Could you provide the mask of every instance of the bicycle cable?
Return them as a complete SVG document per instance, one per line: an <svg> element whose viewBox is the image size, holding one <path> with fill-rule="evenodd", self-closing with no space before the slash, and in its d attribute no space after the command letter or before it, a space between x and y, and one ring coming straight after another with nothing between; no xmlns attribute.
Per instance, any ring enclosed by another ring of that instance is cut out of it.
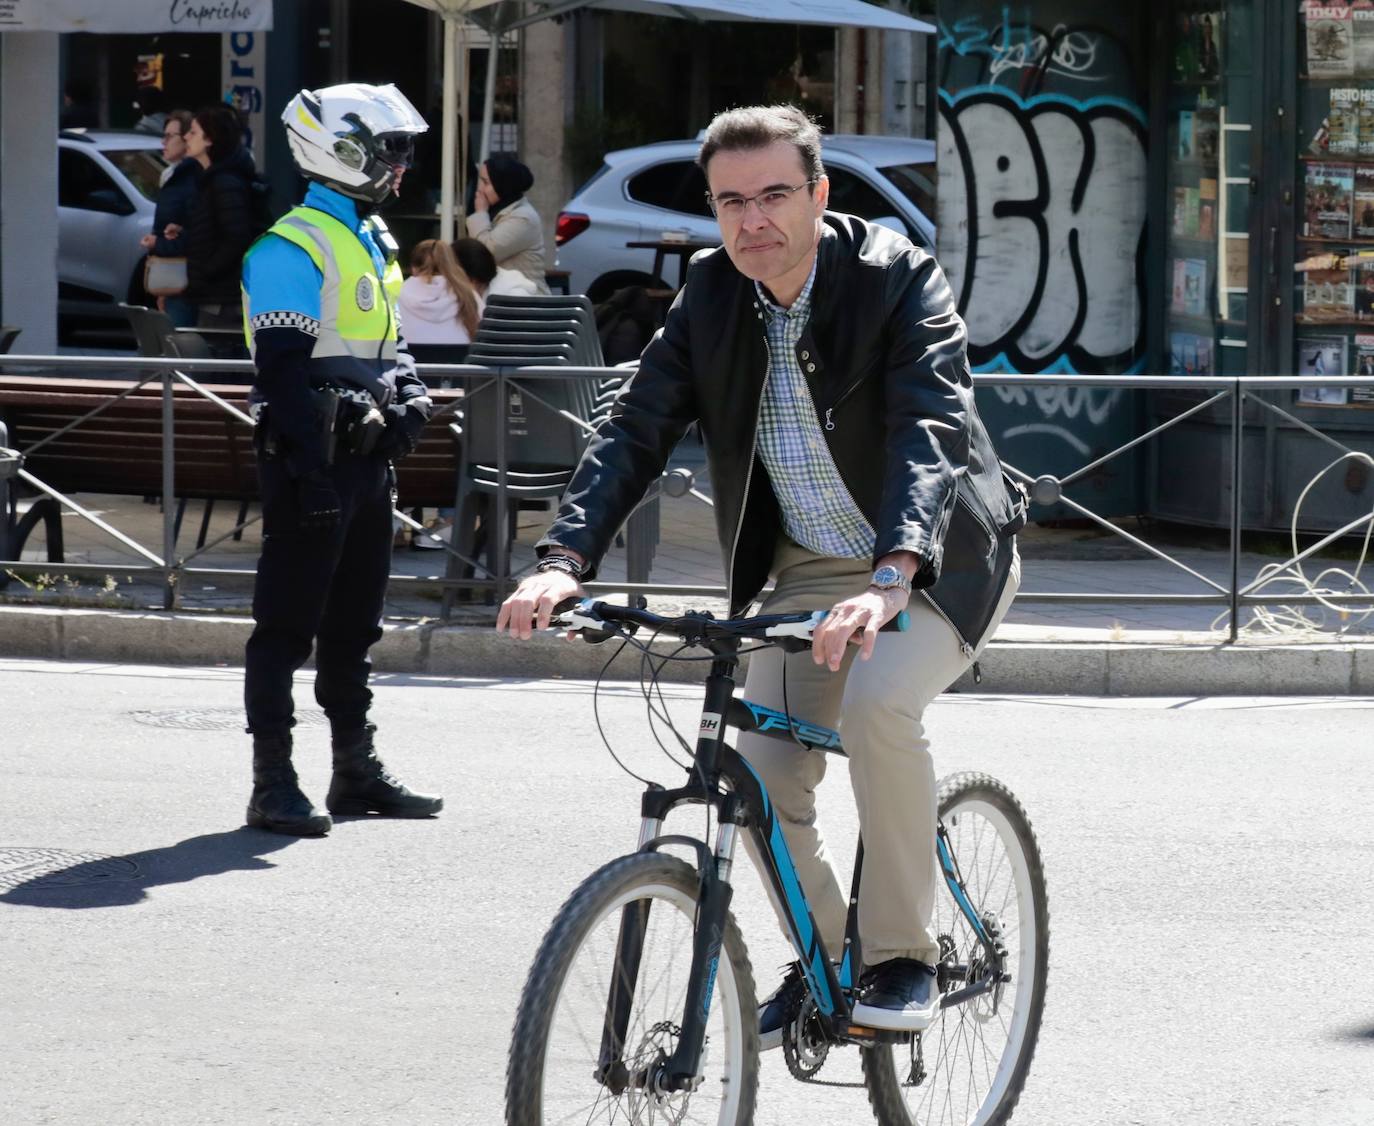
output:
<svg viewBox="0 0 1374 1126"><path fill-rule="evenodd" d="M599 712L599 697L601 685L610 666L625 649L630 639L626 637L621 645L607 660L598 673L593 690L593 710L598 732L606 749L618 766L629 776L647 786L653 785L652 781L639 775L628 767L616 753L604 729Z"/></svg>

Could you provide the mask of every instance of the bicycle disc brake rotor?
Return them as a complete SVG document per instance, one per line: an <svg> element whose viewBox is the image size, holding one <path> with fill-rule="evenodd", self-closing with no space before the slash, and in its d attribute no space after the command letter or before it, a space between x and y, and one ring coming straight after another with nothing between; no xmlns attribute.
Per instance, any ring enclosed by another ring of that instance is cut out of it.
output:
<svg viewBox="0 0 1374 1126"><path fill-rule="evenodd" d="M677 1025L665 1021L655 1025L647 1031L631 1058L636 1062L630 1073L642 1073L644 1081L631 1083L626 1092L630 1124L634 1126L677 1126L685 1120L693 1090L664 1092L658 1089L657 1081L663 1067L675 1049L680 1030ZM706 1045L703 1045L703 1067L706 1059Z"/></svg>
<svg viewBox="0 0 1374 1126"><path fill-rule="evenodd" d="M814 999L809 994L804 1000L796 1020L784 1027L782 1043L784 1058L790 1073L799 1081L810 1081L821 1069L828 1057L830 1045L824 1037Z"/></svg>

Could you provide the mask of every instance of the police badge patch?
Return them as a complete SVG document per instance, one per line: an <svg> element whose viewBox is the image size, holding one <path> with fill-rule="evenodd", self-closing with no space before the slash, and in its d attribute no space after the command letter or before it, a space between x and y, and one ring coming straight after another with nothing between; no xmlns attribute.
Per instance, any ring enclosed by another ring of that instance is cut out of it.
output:
<svg viewBox="0 0 1374 1126"><path fill-rule="evenodd" d="M365 312L369 311L374 307L375 299L375 292L373 279L368 275L363 275L358 280L355 293L356 302L359 309Z"/></svg>

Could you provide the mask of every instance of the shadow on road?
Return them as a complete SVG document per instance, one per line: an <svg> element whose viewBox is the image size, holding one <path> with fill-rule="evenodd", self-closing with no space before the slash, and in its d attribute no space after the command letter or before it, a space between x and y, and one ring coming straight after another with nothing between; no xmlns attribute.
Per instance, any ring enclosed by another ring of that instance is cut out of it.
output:
<svg viewBox="0 0 1374 1126"><path fill-rule="evenodd" d="M186 882L227 872L265 870L276 866L264 857L301 839L244 827L233 830L189 838L173 845L114 857L73 858L76 862L66 866L35 863L33 875L11 885L0 897L0 903L36 907L76 909L130 906L146 900L148 888ZM35 853L56 851L34 849Z"/></svg>

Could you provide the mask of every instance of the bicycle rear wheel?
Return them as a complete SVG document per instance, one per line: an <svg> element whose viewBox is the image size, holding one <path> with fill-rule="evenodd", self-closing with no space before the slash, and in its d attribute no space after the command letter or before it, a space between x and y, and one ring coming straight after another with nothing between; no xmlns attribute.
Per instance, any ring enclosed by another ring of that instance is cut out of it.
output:
<svg viewBox="0 0 1374 1126"><path fill-rule="evenodd" d="M626 908L647 915L622 1054L627 1071L641 1074L675 1050L688 990L699 882L696 870L677 858L655 853L638 853L612 861L584 881L559 912L540 946L522 995L509 1054L507 1078L507 1123L511 1126L539 1126L556 1123L691 1123L738 1126L751 1122L757 1081L758 1035L754 984L743 941L732 916L727 917L697 1089L659 1097L639 1083L617 1089L597 1078L612 984L624 984L628 974L615 968Z"/></svg>
<svg viewBox="0 0 1374 1126"><path fill-rule="evenodd" d="M991 992L943 1009L931 1027L907 1044L877 1046L862 1051L863 1068L873 1110L883 1126L999 1126L1009 1120L1025 1082L1037 1040L1044 1001L1048 955L1049 919L1043 865L1029 820L1017 800L1003 784L984 774L964 773L944 779L939 786L939 810L969 898L978 916L997 931L1007 951L1005 967L1012 977L995 1001ZM935 925L945 964L969 967L968 980L946 981L949 993L977 979L983 948L952 895L936 895Z"/></svg>

